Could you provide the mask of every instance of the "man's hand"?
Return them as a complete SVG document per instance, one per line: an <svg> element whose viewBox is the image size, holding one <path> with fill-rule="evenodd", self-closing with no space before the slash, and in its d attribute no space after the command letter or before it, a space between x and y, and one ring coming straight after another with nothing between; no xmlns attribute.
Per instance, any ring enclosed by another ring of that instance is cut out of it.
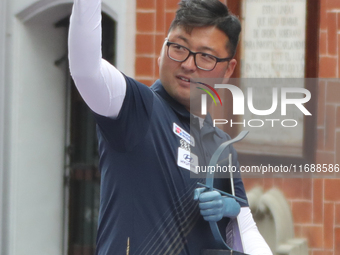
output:
<svg viewBox="0 0 340 255"><path fill-rule="evenodd" d="M206 188L195 188L194 200L199 200L199 204L200 212L203 217L206 221L219 221L224 217L235 218L239 214L240 210L240 205L235 199L222 196L219 192L215 191L206 191Z"/></svg>

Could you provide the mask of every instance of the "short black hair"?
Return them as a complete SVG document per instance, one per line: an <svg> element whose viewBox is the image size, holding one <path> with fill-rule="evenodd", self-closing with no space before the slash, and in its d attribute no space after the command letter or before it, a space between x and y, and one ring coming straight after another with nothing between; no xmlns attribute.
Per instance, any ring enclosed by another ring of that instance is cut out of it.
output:
<svg viewBox="0 0 340 255"><path fill-rule="evenodd" d="M241 24L238 18L229 12L228 7L222 3L218 0L181 0L179 4L179 9L177 10L175 18L170 25L169 32L174 28L178 26L182 27L189 33L191 33L192 29L196 27L214 26L219 29L227 35L229 42L226 46L230 53L232 58L235 55L236 49L239 39L239 35L241 31Z"/></svg>

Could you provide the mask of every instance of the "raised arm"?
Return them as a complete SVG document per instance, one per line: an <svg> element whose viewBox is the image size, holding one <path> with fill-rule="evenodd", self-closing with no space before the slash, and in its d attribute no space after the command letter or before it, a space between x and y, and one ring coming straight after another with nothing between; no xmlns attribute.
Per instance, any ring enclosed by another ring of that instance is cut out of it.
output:
<svg viewBox="0 0 340 255"><path fill-rule="evenodd" d="M101 0L75 0L70 21L69 37L68 41L69 53L69 64L72 77L81 95L90 108L98 114L109 117L116 117L120 111L126 92L126 82L124 76L112 65L102 58L101 47L101 35L102 31L101 24Z"/></svg>

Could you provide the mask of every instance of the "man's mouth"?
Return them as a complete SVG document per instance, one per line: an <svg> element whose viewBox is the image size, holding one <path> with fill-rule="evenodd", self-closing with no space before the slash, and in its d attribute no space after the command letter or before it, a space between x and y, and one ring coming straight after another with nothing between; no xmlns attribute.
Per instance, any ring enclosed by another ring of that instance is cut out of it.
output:
<svg viewBox="0 0 340 255"><path fill-rule="evenodd" d="M179 79L185 81L186 82L190 82L190 79L179 76L178 77Z"/></svg>

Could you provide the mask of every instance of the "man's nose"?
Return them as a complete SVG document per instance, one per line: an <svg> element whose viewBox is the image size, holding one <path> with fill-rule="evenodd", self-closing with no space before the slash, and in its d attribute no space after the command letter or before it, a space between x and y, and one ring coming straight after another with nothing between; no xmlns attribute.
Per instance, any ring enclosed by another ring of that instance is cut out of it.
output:
<svg viewBox="0 0 340 255"><path fill-rule="evenodd" d="M194 55L190 55L183 63L182 61L182 66L181 64L182 68L183 68L189 71L195 71L197 67L196 66L195 62Z"/></svg>

